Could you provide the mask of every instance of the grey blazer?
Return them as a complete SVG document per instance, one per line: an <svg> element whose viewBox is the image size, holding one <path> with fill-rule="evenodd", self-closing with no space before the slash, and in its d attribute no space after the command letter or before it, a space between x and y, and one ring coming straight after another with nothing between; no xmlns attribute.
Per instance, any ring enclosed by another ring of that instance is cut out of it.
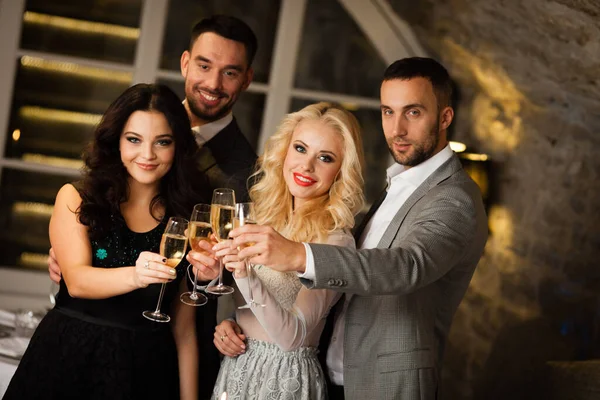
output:
<svg viewBox="0 0 600 400"><path fill-rule="evenodd" d="M333 246L310 244L315 262L315 280L303 282L309 287L331 289L353 294L347 310L344 343L344 388L346 400L373 399L430 400L438 397L439 373L446 340L453 316L466 291L487 239L487 221L479 188L464 171L457 156L454 156L437 169L407 200L392 220L376 249L354 250Z"/></svg>

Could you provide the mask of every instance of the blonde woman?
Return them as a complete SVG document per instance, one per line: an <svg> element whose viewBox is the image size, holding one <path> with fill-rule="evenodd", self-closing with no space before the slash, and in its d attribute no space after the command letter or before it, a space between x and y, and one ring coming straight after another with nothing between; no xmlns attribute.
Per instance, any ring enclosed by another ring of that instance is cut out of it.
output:
<svg viewBox="0 0 600 400"><path fill-rule="evenodd" d="M354 216L364 206L362 173L363 157L359 126L353 115L341 107L327 103L318 103L286 116L275 134L267 142L264 154L258 160L257 182L250 191L258 224L271 226L287 238L298 241L323 243L354 247L354 241L349 231L354 223ZM225 356L214 391L215 399L223 392L236 399L325 399L327 390L325 378L317 359L316 349L328 312L340 296L328 290L309 290L303 287L295 273L280 273L261 266L254 266L255 276L260 279L251 279L254 301L265 306L236 311L236 320L244 335L225 335L221 325L216 328L215 344ZM231 248L230 243L224 242L216 246L217 254L225 257L227 268L233 272L238 289L235 302L240 306L249 300L249 283L244 266L237 258L237 251ZM247 337L243 354L232 353L227 345Z"/></svg>

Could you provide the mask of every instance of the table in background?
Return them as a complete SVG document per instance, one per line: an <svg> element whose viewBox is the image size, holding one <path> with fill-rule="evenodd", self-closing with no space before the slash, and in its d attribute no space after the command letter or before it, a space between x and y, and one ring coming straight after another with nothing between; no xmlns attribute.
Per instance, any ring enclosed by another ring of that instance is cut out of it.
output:
<svg viewBox="0 0 600 400"><path fill-rule="evenodd" d="M15 372L19 362L18 360L6 357L0 355L0 398L2 398Z"/></svg>

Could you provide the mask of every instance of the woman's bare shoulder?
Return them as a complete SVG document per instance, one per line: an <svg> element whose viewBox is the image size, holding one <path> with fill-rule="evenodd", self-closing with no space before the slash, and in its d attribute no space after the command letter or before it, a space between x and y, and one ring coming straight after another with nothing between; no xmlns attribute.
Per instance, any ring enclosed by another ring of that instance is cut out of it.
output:
<svg viewBox="0 0 600 400"><path fill-rule="evenodd" d="M72 211L76 210L81 204L82 199L80 194L73 184L67 183L61 187L56 196L55 203L55 207L63 207L65 206Z"/></svg>

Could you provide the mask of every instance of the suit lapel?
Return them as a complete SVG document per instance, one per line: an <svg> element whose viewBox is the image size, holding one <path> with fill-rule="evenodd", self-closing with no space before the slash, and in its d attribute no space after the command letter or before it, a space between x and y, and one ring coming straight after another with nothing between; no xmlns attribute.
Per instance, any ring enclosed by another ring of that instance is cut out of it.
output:
<svg viewBox="0 0 600 400"><path fill-rule="evenodd" d="M197 160L198 160L198 167L200 171L205 172L212 168L216 164L216 160L214 158L210 149L206 145L199 148Z"/></svg>
<svg viewBox="0 0 600 400"><path fill-rule="evenodd" d="M405 202L389 224L377 247L380 248L389 248L397 234L406 216L411 208L432 188L436 186L448 178L462 168L460 161L454 153L452 157L443 164L419 186Z"/></svg>
<svg viewBox="0 0 600 400"><path fill-rule="evenodd" d="M206 172L216 165L221 163L229 156L235 156L231 154L227 154L227 152L231 153L232 144L236 139L236 133L240 131L235 118L233 118L231 122L209 141L200 146L198 158L198 166L201 171Z"/></svg>

